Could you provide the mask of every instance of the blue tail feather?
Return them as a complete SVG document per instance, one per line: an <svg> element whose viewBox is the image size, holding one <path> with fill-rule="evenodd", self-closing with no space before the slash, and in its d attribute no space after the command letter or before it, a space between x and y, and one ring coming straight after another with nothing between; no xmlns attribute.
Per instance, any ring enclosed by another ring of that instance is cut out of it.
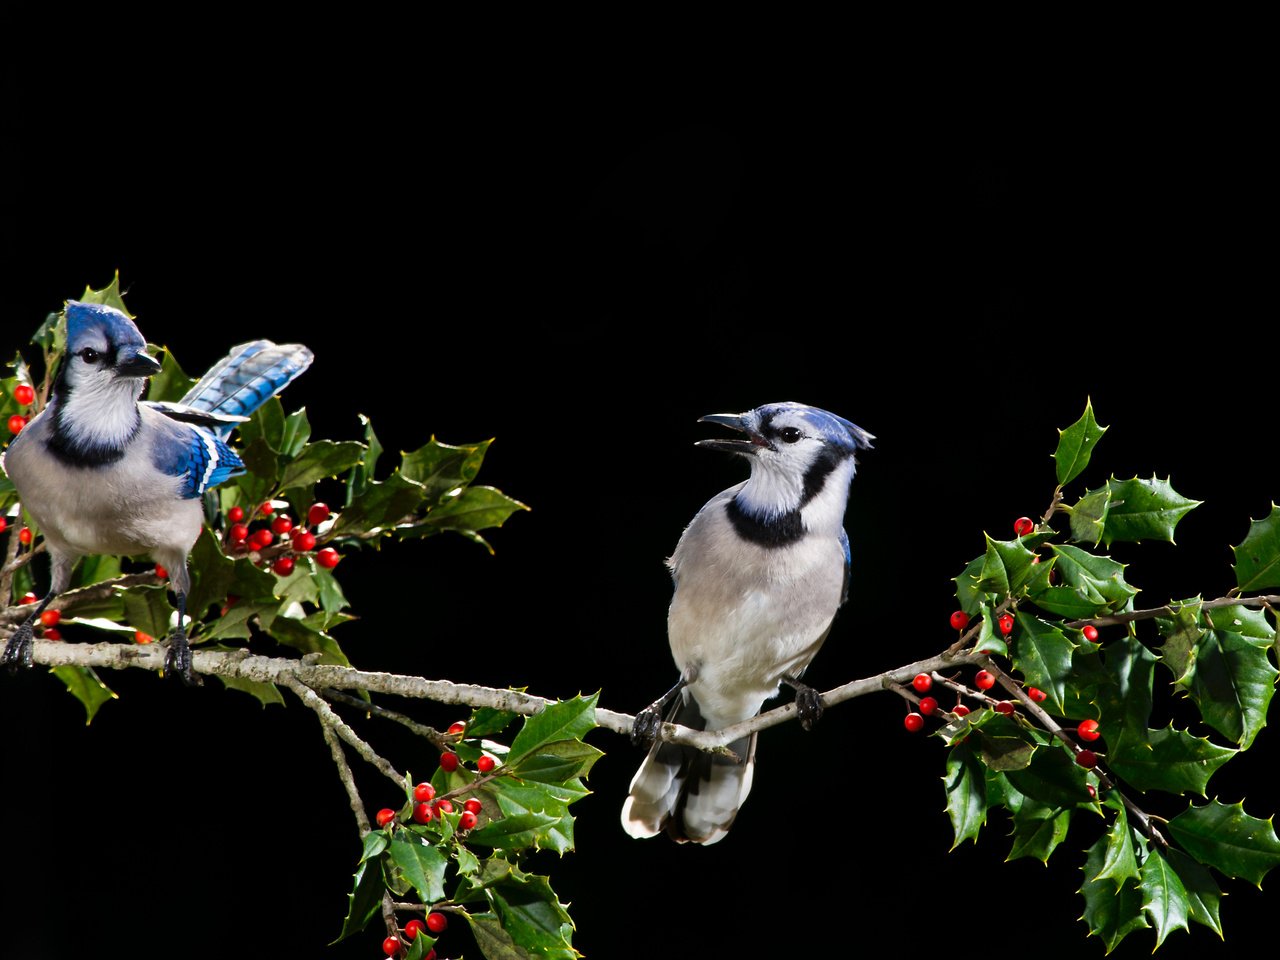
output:
<svg viewBox="0 0 1280 960"><path fill-rule="evenodd" d="M210 369L180 402L198 410L246 417L285 387L311 364L314 354L301 344L275 344L265 339L239 345ZM230 434L232 426L218 427L215 432L224 438Z"/></svg>

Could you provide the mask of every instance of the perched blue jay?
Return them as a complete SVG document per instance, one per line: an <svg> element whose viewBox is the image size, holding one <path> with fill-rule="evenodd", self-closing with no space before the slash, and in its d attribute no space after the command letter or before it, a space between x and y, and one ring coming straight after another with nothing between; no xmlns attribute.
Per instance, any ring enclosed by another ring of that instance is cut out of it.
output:
<svg viewBox="0 0 1280 960"><path fill-rule="evenodd" d="M768 404L739 415L715 414L700 419L740 431L746 438L703 440L696 445L747 456L752 470L749 479L712 497L689 523L668 563L676 586L668 617L669 644L681 678L673 689L637 716L631 738L642 745L653 741L661 727L663 709L674 700L666 719L696 729L719 729L755 716L783 682L795 689L801 722L808 730L823 712L819 693L798 680L825 640L837 610L847 597L851 547L842 524L857 451L870 448L873 435L828 411L793 402ZM677 841L710 844L724 838L752 784L756 734L729 745L734 756L716 755L664 742L655 742L632 782L622 812L622 826L632 837L651 837L664 830Z"/></svg>
<svg viewBox="0 0 1280 960"><path fill-rule="evenodd" d="M310 350L298 344L276 345L264 339L240 345L212 368L178 404L139 402L146 378L161 371L161 365L146 353L146 342L131 318L110 306L69 301L66 306L67 348L47 405L11 442L0 463L17 488L22 505L38 523L52 561L51 589L8 641L0 661L11 668L31 665L32 624L52 599L68 587L73 566L80 557L93 554L149 554L169 571L180 615L166 655L165 670L192 683L191 654L185 630L185 604L191 581L185 561L203 526L202 494L242 470L244 464L225 441L236 425L305 370L314 358Z"/></svg>

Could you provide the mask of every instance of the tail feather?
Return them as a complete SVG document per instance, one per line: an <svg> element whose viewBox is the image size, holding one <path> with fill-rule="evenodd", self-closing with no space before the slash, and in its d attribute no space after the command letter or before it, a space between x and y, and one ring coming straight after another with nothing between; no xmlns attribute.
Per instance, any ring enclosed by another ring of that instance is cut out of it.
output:
<svg viewBox="0 0 1280 960"><path fill-rule="evenodd" d="M265 339L239 345L215 365L189 390L180 403L197 410L233 416L247 416L285 387L311 364L314 354L301 344L275 344ZM232 425L218 426L215 431L225 438L231 431Z"/></svg>
<svg viewBox="0 0 1280 960"><path fill-rule="evenodd" d="M725 836L750 790L754 771L756 734L729 745L734 756L707 753L690 747L661 742L655 744L635 775L622 811L622 826L627 833L636 838L652 837L664 831L678 842L715 843ZM666 720L700 730L706 725L697 704L686 690L669 711Z"/></svg>

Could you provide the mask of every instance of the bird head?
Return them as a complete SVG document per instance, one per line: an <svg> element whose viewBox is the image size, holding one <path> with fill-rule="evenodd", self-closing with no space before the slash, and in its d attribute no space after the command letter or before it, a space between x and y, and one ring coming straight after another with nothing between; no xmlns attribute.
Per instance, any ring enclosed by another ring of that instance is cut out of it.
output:
<svg viewBox="0 0 1280 960"><path fill-rule="evenodd" d="M122 312L107 305L68 301L65 310L67 325L67 352L63 374L67 385L74 389L83 387L103 389L118 381L129 381L135 397L141 392L141 381L161 371L161 365L146 353L146 341L132 320Z"/></svg>
<svg viewBox="0 0 1280 960"><path fill-rule="evenodd" d="M712 414L700 418L700 422L716 423L744 434L742 439L709 439L698 441L696 446L725 451L749 457L752 467L752 479L739 498L744 507L760 515L771 516L802 508L826 489L831 478L840 477L846 490L854 471L854 458L858 450L870 449L873 435L845 419L822 409L795 402L779 402L764 405L740 414Z"/></svg>

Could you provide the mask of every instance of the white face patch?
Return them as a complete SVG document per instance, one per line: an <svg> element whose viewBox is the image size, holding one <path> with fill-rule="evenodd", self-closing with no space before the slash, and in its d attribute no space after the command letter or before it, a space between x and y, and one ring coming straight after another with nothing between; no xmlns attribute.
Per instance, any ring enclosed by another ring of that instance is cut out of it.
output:
<svg viewBox="0 0 1280 960"><path fill-rule="evenodd" d="M145 381L135 378L117 378L112 370L85 363L81 358L75 358L74 376L68 378L72 388L69 396L60 401L60 424L72 442L95 446L121 446L132 436L138 425L138 401Z"/></svg>

